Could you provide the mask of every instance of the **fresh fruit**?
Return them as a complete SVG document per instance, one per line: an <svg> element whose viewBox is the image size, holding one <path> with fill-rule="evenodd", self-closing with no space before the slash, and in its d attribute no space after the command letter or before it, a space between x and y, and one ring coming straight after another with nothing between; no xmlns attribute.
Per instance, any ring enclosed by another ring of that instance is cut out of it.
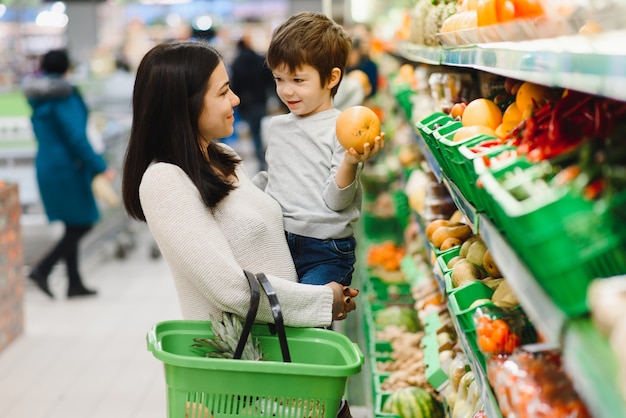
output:
<svg viewBox="0 0 626 418"><path fill-rule="evenodd" d="M522 114L518 107L516 103L511 103L506 109L503 114L502 119L502 123L506 123L508 122L518 124L522 119Z"/></svg>
<svg viewBox="0 0 626 418"><path fill-rule="evenodd" d="M519 122L503 122L496 128L495 133L496 136L501 139L506 139L509 135L511 131L518 126Z"/></svg>
<svg viewBox="0 0 626 418"><path fill-rule="evenodd" d="M510 0L496 0L496 11L498 22L501 23L507 22L515 19L515 8L514 1Z"/></svg>
<svg viewBox="0 0 626 418"><path fill-rule="evenodd" d="M473 242L477 240L481 239L480 235L475 234L465 239L461 247L458 255L464 258L466 257L469 249Z"/></svg>
<svg viewBox="0 0 626 418"><path fill-rule="evenodd" d="M523 82L522 80L518 80L513 78L506 78L504 82L504 88L507 94L514 95L518 92L517 91Z"/></svg>
<svg viewBox="0 0 626 418"><path fill-rule="evenodd" d="M442 226L436 229L432 235L431 243L437 248L440 248L442 244L446 239L451 237L456 238L460 240L464 240L472 234L471 226L461 223L457 224L448 226Z"/></svg>
<svg viewBox="0 0 626 418"><path fill-rule="evenodd" d="M351 106L340 113L336 122L336 133L339 143L346 149L354 148L357 152L362 153L364 144L368 143L373 146L375 138L381 135L381 125L380 120L374 111L365 106Z"/></svg>
<svg viewBox="0 0 626 418"><path fill-rule="evenodd" d="M468 104L463 113L462 122L464 126L472 126L479 125L486 126L494 130L495 130L502 121L502 112L498 106L491 100L484 98L478 98L473 100Z"/></svg>
<svg viewBox="0 0 626 418"><path fill-rule="evenodd" d="M506 280L504 280L495 290L492 296L492 300L495 305L501 308L513 308L519 305L519 302L515 294Z"/></svg>
<svg viewBox="0 0 626 418"><path fill-rule="evenodd" d="M440 247L440 251L445 251L452 248L462 245L463 241L457 238L453 237L449 237L444 240Z"/></svg>
<svg viewBox="0 0 626 418"><path fill-rule="evenodd" d="M460 287L467 283L474 282L478 281L482 279L482 272L479 267L465 259L459 261L455 264L451 274L451 278L452 284L454 288Z"/></svg>
<svg viewBox="0 0 626 418"><path fill-rule="evenodd" d="M541 0L514 0L515 6L515 18L533 18L538 17L544 14L543 8L541 4Z"/></svg>
<svg viewBox="0 0 626 418"><path fill-rule="evenodd" d="M488 249L484 254L482 265L485 270L489 276L493 279L497 279L503 277L491 253Z"/></svg>
<svg viewBox="0 0 626 418"><path fill-rule="evenodd" d="M452 107L450 111L450 116L453 118L462 117L464 111L467 106L467 103L463 102L458 102L460 103L455 103Z"/></svg>
<svg viewBox="0 0 626 418"><path fill-rule="evenodd" d="M402 389L392 392L385 401L381 409L384 413L397 415L402 418L444 418L444 411L442 406L426 389L414 386L409 386Z"/></svg>
<svg viewBox="0 0 626 418"><path fill-rule="evenodd" d="M490 135L494 136L496 135L495 131L491 128L487 126L479 125L472 126L463 126L456 130L452 138L453 142L460 142L478 135Z"/></svg>
<svg viewBox="0 0 626 418"><path fill-rule="evenodd" d="M456 263L462 260L464 260L464 257L456 256L452 258L447 262L446 266L448 269L452 269Z"/></svg>
<svg viewBox="0 0 626 418"><path fill-rule="evenodd" d="M423 328L422 327L417 317L416 311L408 307L396 305L392 305L377 311L375 314L374 324L379 327L396 326L404 327L407 332L416 332Z"/></svg>
<svg viewBox="0 0 626 418"><path fill-rule="evenodd" d="M432 221L427 225L425 232L428 240L428 241L432 241L432 236L436 229L437 229L441 226L447 226L453 223L448 220L444 219L437 219Z"/></svg>
<svg viewBox="0 0 626 418"><path fill-rule="evenodd" d="M496 6L496 0L478 0L477 5L477 20L478 26L487 26L497 24L498 20Z"/></svg>
<svg viewBox="0 0 626 418"><path fill-rule="evenodd" d="M552 90L548 87L526 81L519 88L516 95L516 100L515 102L522 115L527 112L529 107L532 108L538 107L545 103L553 94Z"/></svg>
<svg viewBox="0 0 626 418"><path fill-rule="evenodd" d="M467 253L466 258L468 261L480 267L482 267L485 252L487 251L487 247L482 239L478 239L473 242L470 246Z"/></svg>
<svg viewBox="0 0 626 418"><path fill-rule="evenodd" d="M450 216L449 220L452 222L462 222L464 217L463 213L457 209L457 210L453 211L455 212Z"/></svg>

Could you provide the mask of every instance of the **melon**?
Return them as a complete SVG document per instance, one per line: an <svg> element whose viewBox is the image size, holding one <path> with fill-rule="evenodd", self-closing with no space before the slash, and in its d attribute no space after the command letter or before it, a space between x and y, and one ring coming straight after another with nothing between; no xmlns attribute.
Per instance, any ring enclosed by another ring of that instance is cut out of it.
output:
<svg viewBox="0 0 626 418"><path fill-rule="evenodd" d="M385 401L382 407L382 412L396 415L402 418L444 418L444 412L442 404L432 397L432 395L425 389L418 387L406 387L390 394Z"/></svg>
<svg viewBox="0 0 626 418"><path fill-rule="evenodd" d="M382 328L388 326L404 326L407 332L416 332L422 329L422 327L417 317L417 314L415 310L409 307L396 305L392 305L375 312L375 325Z"/></svg>

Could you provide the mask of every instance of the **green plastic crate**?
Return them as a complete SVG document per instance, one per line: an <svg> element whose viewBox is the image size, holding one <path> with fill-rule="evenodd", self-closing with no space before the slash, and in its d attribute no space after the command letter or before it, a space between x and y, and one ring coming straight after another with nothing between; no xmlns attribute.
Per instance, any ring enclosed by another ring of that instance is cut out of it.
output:
<svg viewBox="0 0 626 418"><path fill-rule="evenodd" d="M280 417L307 416L336 416L340 402L345 392L348 377L360 373L363 363L363 356L358 346L345 336L333 331L315 328L285 328L292 362L283 362L278 338L271 334L268 325L255 325L252 330L252 336L258 339L263 353L268 357L268 361L255 361L208 358L197 350L190 347L195 337L208 338L212 337L210 321L173 320L158 323L148 332L147 339L148 348L156 358L164 363L167 392L168 418L185 418L185 412L190 406L200 417L209 412L211 417L272 416Z"/></svg>
<svg viewBox="0 0 626 418"><path fill-rule="evenodd" d="M478 307L487 305L494 306L492 302L489 301L476 306L471 306L476 300L483 299L490 299L494 291L484 284L480 282L472 282L457 289L449 294L449 305L453 314L456 316L463 331L474 331L475 327L473 319L473 315Z"/></svg>
<svg viewBox="0 0 626 418"><path fill-rule="evenodd" d="M452 131L444 134L444 130L442 129L435 133L435 138L438 139L442 155L446 162L446 174L459 188L463 193L465 179L461 170L461 166L465 161L465 157L461 154L459 150L461 146L465 146L470 147L484 141L488 140L497 139L494 136L481 134L475 135L455 142L453 138L458 128ZM464 193L465 197L473 203L472 198Z"/></svg>
<svg viewBox="0 0 626 418"><path fill-rule="evenodd" d="M498 155L504 151L510 151L517 148L507 145L492 146L489 150L481 152L473 152L471 149L473 145L476 145L482 141L475 144L463 144L458 149L460 158L457 165L455 160L455 166L458 171L457 175L459 179L456 184L467 199L472 202L477 212L485 212L486 208L484 198L481 194L481 189L477 186L478 175L475 169L475 164L474 160L478 159L487 158Z"/></svg>
<svg viewBox="0 0 626 418"><path fill-rule="evenodd" d="M372 276L364 283L366 292L371 303L402 305L406 305L413 306L415 303L411 291L410 283L395 283L391 284L385 282L376 276Z"/></svg>
<svg viewBox="0 0 626 418"><path fill-rule="evenodd" d="M474 166L476 174L478 177L479 186L477 189L477 199L482 202L485 213L493 223L500 231L505 232L506 223L509 222L508 217L500 203L495 198L492 191L500 187L496 185L485 187L484 182L491 183L497 178L501 177L505 173L517 169L524 169L532 166L532 163L524 156L519 157L509 160L496 167L487 167L482 158L474 160ZM506 152L504 150L499 152Z"/></svg>
<svg viewBox="0 0 626 418"><path fill-rule="evenodd" d="M361 216L361 221L364 234L368 240L373 243L379 243L389 241L399 244L403 242L404 226L397 216L383 217L373 215L367 212L363 212Z"/></svg>
<svg viewBox="0 0 626 418"><path fill-rule="evenodd" d="M441 139L449 135L454 135L455 132L463 126L462 122L455 120L451 120L444 125L434 131L433 132L433 139L434 145L437 150L436 158L441 168L441 171L448 177L450 177L450 170L448 162L447 157L444 152L444 147L441 142Z"/></svg>
<svg viewBox="0 0 626 418"><path fill-rule="evenodd" d="M519 160L503 169L486 172L480 176L484 187L500 210L502 228L513 248L557 306L570 318L588 313L586 301L587 287L593 279L626 273L626 224L622 221L626 210L626 192L622 192L611 200L609 204L603 201L590 202L566 187L550 188L541 193L536 193L523 201L517 200L500 182L506 173L517 169L521 178L531 177L532 170L539 170L540 166Z"/></svg>
<svg viewBox="0 0 626 418"><path fill-rule="evenodd" d="M442 112L436 112L423 119L415 124L420 135L430 150L433 156L443 170L442 163L446 164L442 159L438 144L434 137L434 133L443 127L455 122L453 118Z"/></svg>
<svg viewBox="0 0 626 418"><path fill-rule="evenodd" d="M449 261L460 254L461 245L450 249L440 254L436 259L437 265L438 265L445 280L445 275L453 270L449 268L448 269L447 265Z"/></svg>

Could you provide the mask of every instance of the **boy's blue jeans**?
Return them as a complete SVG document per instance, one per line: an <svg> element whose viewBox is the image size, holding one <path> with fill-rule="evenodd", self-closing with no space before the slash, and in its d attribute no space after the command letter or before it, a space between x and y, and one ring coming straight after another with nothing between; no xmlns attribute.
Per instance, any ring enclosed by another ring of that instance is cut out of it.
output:
<svg viewBox="0 0 626 418"><path fill-rule="evenodd" d="M333 281L350 286L356 260L355 250L356 242L355 237L322 240L298 235L286 232L287 240L300 282L306 284L323 285Z"/></svg>

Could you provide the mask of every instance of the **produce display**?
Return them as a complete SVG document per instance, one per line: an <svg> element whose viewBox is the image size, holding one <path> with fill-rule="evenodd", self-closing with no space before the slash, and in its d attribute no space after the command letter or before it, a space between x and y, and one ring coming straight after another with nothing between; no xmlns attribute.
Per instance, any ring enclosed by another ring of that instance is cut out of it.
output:
<svg viewBox="0 0 626 418"><path fill-rule="evenodd" d="M447 417L480 417L501 418L529 416L579 417L613 418L626 412L626 361L620 358L626 321L617 321L623 310L604 308L599 283L617 282L606 277L626 275L625 117L624 102L563 87L551 87L520 79L474 71L469 62L497 70L501 59L508 59L495 49L468 48L468 53L478 55L464 63L463 48L452 48L449 57L446 47L502 40L509 41L612 30L619 6L607 3L551 1L414 1L399 39L418 45L443 48L417 48L403 43L398 51L406 60L390 85L390 92L396 96L397 113L389 109L386 114L410 120L423 158L412 155L406 159L419 164L390 180L380 194L403 187L412 213L402 241L395 240L393 244L404 249L396 279L407 282L416 301L403 304L413 310L423 325L395 349L381 340L393 338L394 329L375 330L372 349L378 359L373 385L376 417L416 413L381 410L389 396L407 385L428 391L442 403ZM435 280L416 280L409 265L416 257L411 245L419 240L422 261L429 265ZM442 63L460 59L460 67L429 65L435 51L440 51ZM534 372L543 366L525 360L525 356L553 363L544 370L550 377ZM538 293L537 302L519 292L531 281L530 294ZM589 350L600 346L597 368ZM381 301L371 299L374 317ZM518 375L504 367L517 367L525 373ZM432 27L456 21L462 26ZM393 369L411 369L406 377ZM386 215L397 216L392 204ZM536 307L546 299L548 310ZM380 266L369 270L376 278ZM618 287L613 288L614 296L622 294ZM449 201L453 208L439 209ZM422 353L411 355L409 347ZM554 330L552 321L563 326ZM542 59L537 53L528 58Z"/></svg>
<svg viewBox="0 0 626 418"><path fill-rule="evenodd" d="M608 2L599 6L565 0L460 0L456 1L444 0L418 0L412 8L407 28L399 33L409 32L401 38L407 38L417 44L432 46L458 46L483 42L516 41L545 38L578 34L583 35L591 35L619 27L620 20L613 15L624 12L620 4Z"/></svg>

